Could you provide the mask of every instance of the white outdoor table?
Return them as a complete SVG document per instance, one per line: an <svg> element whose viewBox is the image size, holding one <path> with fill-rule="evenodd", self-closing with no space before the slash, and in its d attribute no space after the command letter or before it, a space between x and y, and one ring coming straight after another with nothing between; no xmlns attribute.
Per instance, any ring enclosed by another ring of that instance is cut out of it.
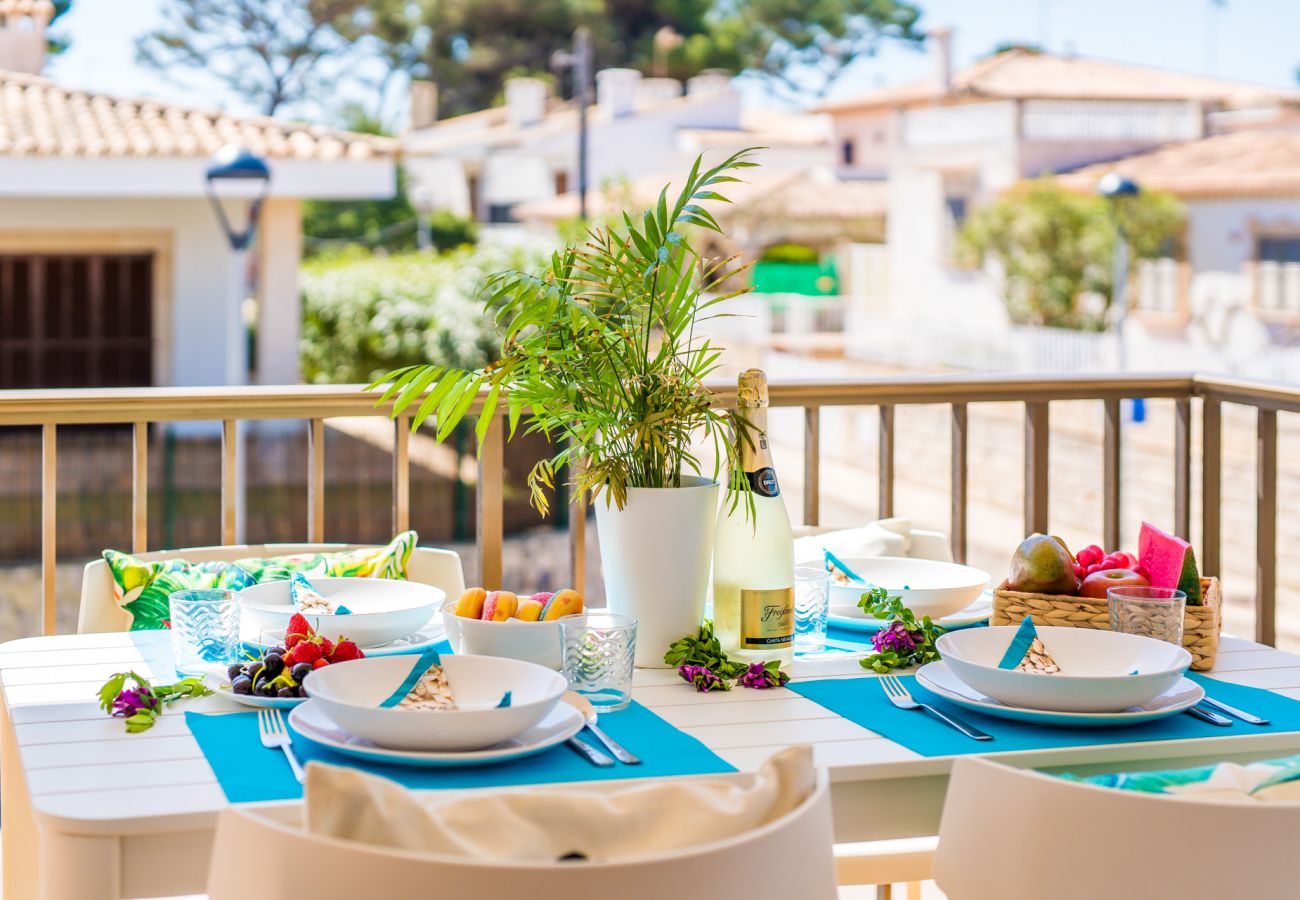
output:
<svg viewBox="0 0 1300 900"><path fill-rule="evenodd" d="M10 900L32 897L84 900L202 893L217 814L228 802L186 724L182 710L213 711L237 708L216 696L174 706L150 731L134 736L96 707L95 692L110 674L127 669L154 676L144 658L166 656L169 636L163 633L69 635L18 640L0 646L0 678L4 700L0 729L4 895ZM773 752L790 744L811 743L818 762L831 770L837 841L856 841L935 834L951 758L925 758L785 689L698 694L669 670L638 671L635 698L742 770L754 770ZM1099 746L1077 749L996 753L996 743L986 755L1020 767L1067 767L1076 772L1198 764L1217 760L1262 758L1300 752L1300 733L1265 734L1240 723L1211 738ZM1269 689L1300 699L1300 656L1225 636L1213 678ZM853 656L795 662L796 679L866 676Z"/></svg>

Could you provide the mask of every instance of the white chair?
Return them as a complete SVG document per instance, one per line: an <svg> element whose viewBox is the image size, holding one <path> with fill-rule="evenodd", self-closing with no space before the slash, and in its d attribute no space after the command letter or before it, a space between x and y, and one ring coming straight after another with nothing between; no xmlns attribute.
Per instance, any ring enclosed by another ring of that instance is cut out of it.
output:
<svg viewBox="0 0 1300 900"><path fill-rule="evenodd" d="M1236 804L1116 790L1072 782L1035 772L1010 768L983 760L966 758L954 764L943 811L935 863L935 880L950 900L1094 900L1098 898L1141 898L1145 900L1191 897L1250 898L1268 900L1296 897L1300 887L1300 856L1289 845L1300 829L1300 804Z"/></svg>
<svg viewBox="0 0 1300 900"><path fill-rule="evenodd" d="M87 564L84 571L77 633L125 631L129 626L129 615L119 607L115 599L113 578L107 563L101 558ZM251 557L270 557L304 553L331 552L354 549L365 545L323 544L275 544L214 546L151 552L138 554L139 559L149 562L179 558L192 562L229 561ZM408 563L408 576L410 580L441 588L450 597L458 597L465 589L463 570L459 555L451 550L414 547Z"/></svg>
<svg viewBox="0 0 1300 900"><path fill-rule="evenodd" d="M386 900L427 900L431 895L486 900L511 897L574 900L660 900L670 897L743 897L755 900L830 900L836 896L828 778L822 770L815 790L792 812L751 832L673 854L616 863L562 863L546 865L477 860L439 854L402 851L309 834L293 820L298 808L231 807L220 814L208 882L209 900L246 900L250 897L382 897Z"/></svg>

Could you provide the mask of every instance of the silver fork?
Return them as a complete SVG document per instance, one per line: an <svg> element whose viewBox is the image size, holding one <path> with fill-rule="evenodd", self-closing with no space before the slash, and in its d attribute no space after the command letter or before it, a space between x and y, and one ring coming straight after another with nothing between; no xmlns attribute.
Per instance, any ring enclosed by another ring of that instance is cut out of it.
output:
<svg viewBox="0 0 1300 900"><path fill-rule="evenodd" d="M903 710L922 710L972 739L984 741L993 740L991 736L967 724L945 714L932 706L915 701L898 677L893 675L885 675L880 677L883 691L892 704Z"/></svg>
<svg viewBox="0 0 1300 900"><path fill-rule="evenodd" d="M295 778L299 783L303 783L305 778L303 771L291 748L291 738L287 731L279 709L259 709L258 714L258 725L262 745L270 749L279 748L283 750Z"/></svg>

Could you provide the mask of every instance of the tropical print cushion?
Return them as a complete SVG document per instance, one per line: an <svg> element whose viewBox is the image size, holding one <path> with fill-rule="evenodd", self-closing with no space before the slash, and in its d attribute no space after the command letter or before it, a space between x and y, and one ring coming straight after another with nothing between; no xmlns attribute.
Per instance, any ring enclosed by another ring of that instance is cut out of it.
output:
<svg viewBox="0 0 1300 900"><path fill-rule="evenodd" d="M337 576L405 579L410 555L418 540L416 532L408 531L396 536L387 546L322 553L308 553L274 557L191 563L180 558L150 562L116 550L105 550L103 554L114 580L114 593L119 606L130 615L130 631L169 628L169 596L176 591L190 589L218 589L239 590L257 583L289 579L295 571L310 576Z"/></svg>

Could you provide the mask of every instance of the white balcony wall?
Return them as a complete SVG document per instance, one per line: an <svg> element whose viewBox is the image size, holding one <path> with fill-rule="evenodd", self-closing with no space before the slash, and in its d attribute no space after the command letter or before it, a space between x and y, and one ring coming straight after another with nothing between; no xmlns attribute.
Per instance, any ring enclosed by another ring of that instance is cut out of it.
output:
<svg viewBox="0 0 1300 900"><path fill-rule="evenodd" d="M1010 100L952 106L926 108L906 111L901 115L900 144L908 148L922 148L1010 141L1016 138L1016 104Z"/></svg>

